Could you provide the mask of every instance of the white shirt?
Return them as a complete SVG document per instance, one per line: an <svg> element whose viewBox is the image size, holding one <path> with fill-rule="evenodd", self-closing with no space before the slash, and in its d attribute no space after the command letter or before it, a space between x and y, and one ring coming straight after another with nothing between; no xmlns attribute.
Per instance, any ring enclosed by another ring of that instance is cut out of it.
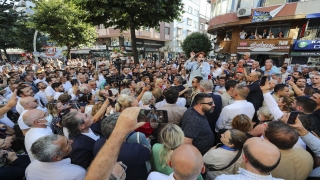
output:
<svg viewBox="0 0 320 180"><path fill-rule="evenodd" d="M28 153L29 157L31 161L31 162L35 160L36 160L32 154L30 150L33 143L40 138L48 135L52 135L53 133L51 129L47 127L45 128L30 128L29 132L28 130L25 136L25 147ZM55 172L58 174L60 173Z"/></svg>
<svg viewBox="0 0 320 180"><path fill-rule="evenodd" d="M85 108L85 114L89 114L88 115L90 114L91 116L92 109L94 105L87 105Z"/></svg>
<svg viewBox="0 0 320 180"><path fill-rule="evenodd" d="M45 92L46 91L43 91L39 90L35 95L36 97L37 95L44 104L46 106L48 102Z"/></svg>
<svg viewBox="0 0 320 180"><path fill-rule="evenodd" d="M55 92L54 97L53 99L56 100L58 100L59 96L63 94L63 92Z"/></svg>
<svg viewBox="0 0 320 180"><path fill-rule="evenodd" d="M157 172L153 171L155 172L151 172L148 177L147 180L175 180L174 176L173 178L173 173L172 173L168 176L164 174Z"/></svg>
<svg viewBox="0 0 320 180"><path fill-rule="evenodd" d="M216 180L283 180L279 178L275 178L270 174L265 176L257 174L254 173L246 170L242 168L239 168L239 174L233 175L227 175L223 174L214 179Z"/></svg>
<svg viewBox="0 0 320 180"><path fill-rule="evenodd" d="M89 132L87 133L82 133L82 134L87 136L91 138L96 141L96 140L100 138L99 136L95 135L91 129L89 127Z"/></svg>
<svg viewBox="0 0 320 180"><path fill-rule="evenodd" d="M51 86L47 86L47 89L46 87L45 92L46 96L54 96L55 92L55 91Z"/></svg>
<svg viewBox="0 0 320 180"><path fill-rule="evenodd" d="M41 162L37 160L33 161L27 168L25 173L26 177L26 179L43 180L49 180L47 179L54 180L82 180L84 179L87 171L80 166L73 164L71 164L71 160L72 159L68 158L60 161L54 162Z"/></svg>
<svg viewBox="0 0 320 180"><path fill-rule="evenodd" d="M48 84L46 80L46 78L41 79L43 80L39 79L36 79L34 82L35 85L37 85L37 83L42 82L48 86Z"/></svg>
<svg viewBox="0 0 320 180"><path fill-rule="evenodd" d="M66 83L62 83L63 86L65 90L65 92L69 92L67 91L72 88L72 86L70 82L68 81L64 82Z"/></svg>
<svg viewBox="0 0 320 180"><path fill-rule="evenodd" d="M217 76L221 76L221 75L223 71L221 67L216 69L215 69L212 74L213 78L217 78Z"/></svg>
<svg viewBox="0 0 320 180"><path fill-rule="evenodd" d="M30 110L25 110L23 111L22 112L19 117L18 120L18 124L21 130L29 129L30 127L25 124L22 117L23 117L24 113L25 113Z"/></svg>
<svg viewBox="0 0 320 180"><path fill-rule="evenodd" d="M235 100L234 103L231 104L223 108L218 120L217 119L216 128L216 132L217 132L221 129L232 129L232 128L231 124L234 117L238 115L243 114L247 115L250 119L252 119L255 112L254 105L246 100Z"/></svg>
<svg viewBox="0 0 320 180"><path fill-rule="evenodd" d="M180 106L185 107L186 103L186 99L184 98L179 97L176 103L179 107ZM158 108L162 107L163 106L167 103L165 99L164 100L157 103L156 103L155 107Z"/></svg>
<svg viewBox="0 0 320 180"><path fill-rule="evenodd" d="M11 93L12 93L11 89L8 87L7 87L3 89L7 92L3 94L3 97L5 97Z"/></svg>

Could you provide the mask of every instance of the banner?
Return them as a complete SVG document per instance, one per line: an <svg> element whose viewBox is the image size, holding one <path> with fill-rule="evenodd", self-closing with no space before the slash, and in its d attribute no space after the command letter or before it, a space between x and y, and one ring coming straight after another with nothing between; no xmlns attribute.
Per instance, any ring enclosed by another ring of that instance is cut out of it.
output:
<svg viewBox="0 0 320 180"><path fill-rule="evenodd" d="M275 9L269 12L260 11L254 10L253 15L252 22L262 22L267 21L271 19L277 15L282 9L285 5L286 4L282 5Z"/></svg>

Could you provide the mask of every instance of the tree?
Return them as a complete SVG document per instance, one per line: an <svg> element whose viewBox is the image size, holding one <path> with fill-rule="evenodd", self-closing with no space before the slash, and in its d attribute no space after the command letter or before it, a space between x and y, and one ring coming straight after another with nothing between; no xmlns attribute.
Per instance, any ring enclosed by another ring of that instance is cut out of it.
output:
<svg viewBox="0 0 320 180"><path fill-rule="evenodd" d="M10 58L7 54L6 49L9 48L15 48L18 44L15 33L15 30L17 26L17 21L22 18L21 13L18 12L13 9L15 1L6 0L2 0L1 2L0 0L0 49L3 49L5 55L8 60L10 60ZM1 57L1 52L0 55Z"/></svg>
<svg viewBox="0 0 320 180"><path fill-rule="evenodd" d="M96 25L104 24L106 28L114 26L115 29L120 29L121 31L130 29L131 38L132 42L132 48L135 64L139 64L137 47L136 46L136 39L135 30L137 30L143 26L151 28L158 28L160 22L171 22L175 19L179 19L181 13L183 9L183 5L181 0L106 0L102 1L92 0L72 0L84 10L88 12L89 16L86 22L90 22Z"/></svg>
<svg viewBox="0 0 320 180"><path fill-rule="evenodd" d="M182 49L188 57L192 51L196 53L199 52L205 52L207 56L208 54L212 49L212 46L211 41L207 35L203 33L195 32L193 32L193 33L186 37L181 46L182 46Z"/></svg>
<svg viewBox="0 0 320 180"><path fill-rule="evenodd" d="M49 34L51 40L56 42L58 46L67 46L67 56L70 60L71 54L70 52L71 48L76 48L80 45L89 45L93 43L96 39L97 34L95 27L90 24L85 22L85 20L87 17L87 12L78 8L76 5L71 2L66 2L62 0L38 0L34 1L35 5L36 5L34 9L35 13L30 16L30 27L32 27L43 33Z"/></svg>

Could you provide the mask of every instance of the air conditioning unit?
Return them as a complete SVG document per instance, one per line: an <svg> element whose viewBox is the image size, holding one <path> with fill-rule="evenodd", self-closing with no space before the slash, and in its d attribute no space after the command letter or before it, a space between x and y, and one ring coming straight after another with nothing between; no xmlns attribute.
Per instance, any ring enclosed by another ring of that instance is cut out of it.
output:
<svg viewBox="0 0 320 180"><path fill-rule="evenodd" d="M251 8L239 8L237 11L237 17L247 17L251 15Z"/></svg>

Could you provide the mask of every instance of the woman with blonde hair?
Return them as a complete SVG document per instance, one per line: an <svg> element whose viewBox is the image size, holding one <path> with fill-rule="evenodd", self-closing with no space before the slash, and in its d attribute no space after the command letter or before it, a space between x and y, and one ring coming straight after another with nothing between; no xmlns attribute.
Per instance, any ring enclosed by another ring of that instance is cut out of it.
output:
<svg viewBox="0 0 320 180"><path fill-rule="evenodd" d="M159 78L155 80L155 86L156 88L160 88L162 90L166 89L165 88L163 81L165 80Z"/></svg>
<svg viewBox="0 0 320 180"><path fill-rule="evenodd" d="M253 130L252 129L249 133L254 136L259 137L263 135L264 135L265 130L267 126L267 122L268 123L274 120L274 117L270 111L268 107L261 107L257 112L258 120L259 118L260 122Z"/></svg>
<svg viewBox="0 0 320 180"><path fill-rule="evenodd" d="M152 150L151 164L153 170L169 176L173 171L173 169L167 164L170 159L172 152L183 143L184 139L184 134L180 127L174 124L170 123L165 126L160 132L160 136L162 140L162 144L157 143L153 145ZM202 178L200 174L197 180L201 180Z"/></svg>
<svg viewBox="0 0 320 180"><path fill-rule="evenodd" d="M281 97L277 102L279 107L281 111L288 113L292 112L291 111L291 104L293 103L294 99L290 97L284 96L286 97Z"/></svg>
<svg viewBox="0 0 320 180"><path fill-rule="evenodd" d="M64 111L64 105L59 101L52 101L47 104L47 107L49 115L53 117L52 118L51 124L52 130L54 134L64 135L63 132L63 128L61 124L62 116L61 118L60 113L63 109Z"/></svg>

